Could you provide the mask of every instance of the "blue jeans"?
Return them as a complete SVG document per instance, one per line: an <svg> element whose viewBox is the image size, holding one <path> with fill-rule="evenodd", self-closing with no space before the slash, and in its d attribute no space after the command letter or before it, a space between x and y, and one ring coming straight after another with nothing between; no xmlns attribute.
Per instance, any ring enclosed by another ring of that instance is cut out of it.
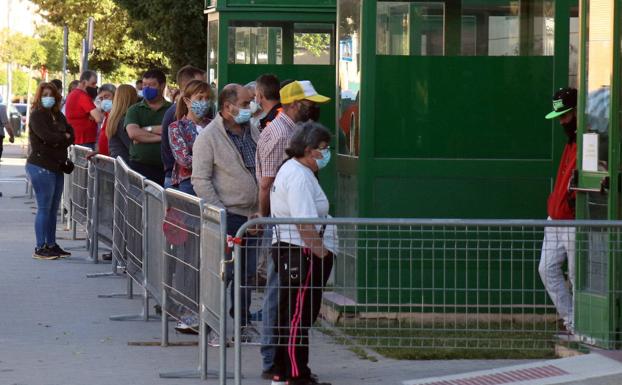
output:
<svg viewBox="0 0 622 385"><path fill-rule="evenodd" d="M256 259L257 251L258 238L251 236L245 236L241 259L242 267L242 274L241 285L249 287L245 289L241 289L241 306L242 310L241 325L244 326L252 324L249 319L250 315L250 310L252 290L249 286L252 285L253 279L256 273L257 263ZM227 215L227 235L235 236L240 227L249 220L247 217L229 213ZM230 316L234 317L234 296L235 292L233 282L234 277L232 264L227 264L226 285L231 284L231 299ZM226 255L227 260L232 259L232 251Z"/></svg>
<svg viewBox="0 0 622 385"><path fill-rule="evenodd" d="M191 179L186 179L179 183L179 185L175 186L170 186L170 187L178 190L191 195L196 196L196 194L191 183Z"/></svg>
<svg viewBox="0 0 622 385"><path fill-rule="evenodd" d="M63 185L64 178L63 173L50 171L46 169L33 164L26 163L26 172L32 184L37 203L37 213L35 219L36 246L39 248L45 245L54 245L56 242L56 230L57 216L64 184Z"/></svg>
<svg viewBox="0 0 622 385"><path fill-rule="evenodd" d="M164 189L173 187L172 183L172 179L170 175L170 174L166 175L165 176L163 187Z"/></svg>
<svg viewBox="0 0 622 385"><path fill-rule="evenodd" d="M270 370L274 363L274 359L276 351L276 330L278 306L278 286L279 281L272 257L268 254L267 263L267 274L266 291L263 302L261 344L260 350L262 357L263 370L266 371ZM265 249L271 250L272 246L272 238L273 228L266 226L261 242L261 252L265 252Z"/></svg>

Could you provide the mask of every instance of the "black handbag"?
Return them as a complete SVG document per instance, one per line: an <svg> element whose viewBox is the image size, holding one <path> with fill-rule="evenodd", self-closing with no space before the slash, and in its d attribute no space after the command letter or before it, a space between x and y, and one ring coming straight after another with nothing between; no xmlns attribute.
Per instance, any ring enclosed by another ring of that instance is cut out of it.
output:
<svg viewBox="0 0 622 385"><path fill-rule="evenodd" d="M63 173L67 174L71 174L73 171L75 167L74 163L69 159L66 159L65 161L60 164L60 168Z"/></svg>

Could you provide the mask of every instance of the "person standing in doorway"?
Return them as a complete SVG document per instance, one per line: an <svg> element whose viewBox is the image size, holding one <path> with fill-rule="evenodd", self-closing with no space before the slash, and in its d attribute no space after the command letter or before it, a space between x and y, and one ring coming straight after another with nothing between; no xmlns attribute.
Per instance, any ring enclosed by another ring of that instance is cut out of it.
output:
<svg viewBox="0 0 622 385"><path fill-rule="evenodd" d="M574 333L573 293L575 282L575 227L554 227L545 227L544 238L539 266L539 273L544 285L562 320L563 325L568 333ZM565 88L557 91L553 97L553 111L546 115L546 119L558 118L568 139L561 158L553 190L549 196L547 204L548 220L575 220L575 193L569 190L570 182L576 167L577 151L576 139L577 121L576 111L577 101L577 90L572 88ZM562 265L567 260L569 272L568 276L572 289L567 287L562 270Z"/></svg>

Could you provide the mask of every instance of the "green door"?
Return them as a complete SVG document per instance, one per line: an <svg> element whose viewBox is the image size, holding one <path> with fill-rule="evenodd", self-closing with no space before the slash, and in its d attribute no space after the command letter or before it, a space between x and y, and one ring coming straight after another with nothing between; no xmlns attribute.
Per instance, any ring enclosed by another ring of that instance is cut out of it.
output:
<svg viewBox="0 0 622 385"><path fill-rule="evenodd" d="M579 86L578 182L577 191L577 219L607 220L620 219L619 191L620 137L618 128L620 124L619 114L620 76L619 72L620 52L620 27L615 21L620 19L621 5L614 0L581 0L582 53L580 60L580 71L583 76ZM615 247L619 241L619 234L610 229L592 229L577 229L577 246L575 302L575 317L577 333L584 342L606 348L616 348L619 342L617 335L620 326L619 299L620 273L614 263L620 256L619 248Z"/></svg>

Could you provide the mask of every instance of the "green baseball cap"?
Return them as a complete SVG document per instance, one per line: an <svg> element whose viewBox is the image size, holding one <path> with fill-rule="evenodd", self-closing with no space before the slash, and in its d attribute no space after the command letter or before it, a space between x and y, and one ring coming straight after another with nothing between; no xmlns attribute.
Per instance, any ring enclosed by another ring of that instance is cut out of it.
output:
<svg viewBox="0 0 622 385"><path fill-rule="evenodd" d="M546 119L553 119L558 117L576 108L577 104L577 90L573 88L562 88L555 93L553 97L553 109L550 113L545 116Z"/></svg>

